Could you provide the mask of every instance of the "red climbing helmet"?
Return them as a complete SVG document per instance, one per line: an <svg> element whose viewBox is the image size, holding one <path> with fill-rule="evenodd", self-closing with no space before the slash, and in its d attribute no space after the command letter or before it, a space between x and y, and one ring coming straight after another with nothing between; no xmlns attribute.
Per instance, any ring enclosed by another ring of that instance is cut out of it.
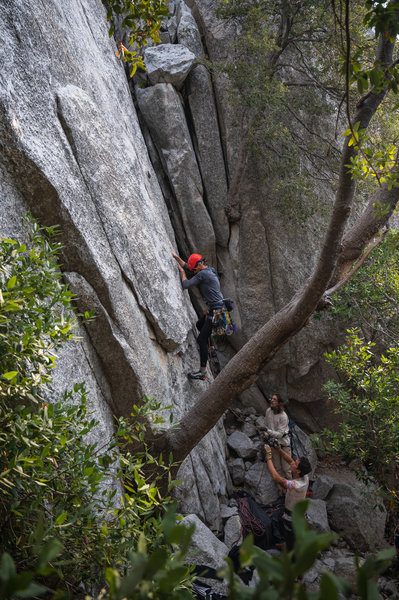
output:
<svg viewBox="0 0 399 600"><path fill-rule="evenodd" d="M191 254L187 261L187 264L190 270L194 270L196 266L199 261L203 260L203 257L199 254Z"/></svg>

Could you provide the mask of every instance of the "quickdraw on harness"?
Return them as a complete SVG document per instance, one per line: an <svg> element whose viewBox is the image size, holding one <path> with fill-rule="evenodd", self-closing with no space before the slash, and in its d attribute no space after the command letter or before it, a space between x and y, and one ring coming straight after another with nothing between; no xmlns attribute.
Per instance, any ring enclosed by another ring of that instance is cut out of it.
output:
<svg viewBox="0 0 399 600"><path fill-rule="evenodd" d="M214 310L213 314L212 323L212 333L219 336L224 335L230 335L237 331L236 327L231 318L230 312L225 309L225 307L221 307Z"/></svg>

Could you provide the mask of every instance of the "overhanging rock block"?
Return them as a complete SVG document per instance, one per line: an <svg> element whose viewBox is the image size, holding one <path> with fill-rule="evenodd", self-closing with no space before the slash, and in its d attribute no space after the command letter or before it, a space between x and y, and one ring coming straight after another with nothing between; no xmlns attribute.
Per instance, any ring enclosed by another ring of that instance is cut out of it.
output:
<svg viewBox="0 0 399 600"><path fill-rule="evenodd" d="M153 85L160 83L169 83L179 90L182 86L196 59L195 55L185 46L178 44L162 44L158 46L149 48L145 52L144 59L150 83Z"/></svg>

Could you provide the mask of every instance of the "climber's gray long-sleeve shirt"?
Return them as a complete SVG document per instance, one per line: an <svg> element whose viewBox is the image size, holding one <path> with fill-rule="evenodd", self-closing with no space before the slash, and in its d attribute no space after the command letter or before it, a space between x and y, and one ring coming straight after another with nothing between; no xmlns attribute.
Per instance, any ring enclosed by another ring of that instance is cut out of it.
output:
<svg viewBox="0 0 399 600"><path fill-rule="evenodd" d="M220 289L220 284L218 276L214 268L212 267L207 267L196 274L190 279L182 282L183 289L187 289L192 286L198 285L202 296L210 308L214 308L214 306L223 302L223 296ZM184 268L187 274L191 272L186 262Z"/></svg>

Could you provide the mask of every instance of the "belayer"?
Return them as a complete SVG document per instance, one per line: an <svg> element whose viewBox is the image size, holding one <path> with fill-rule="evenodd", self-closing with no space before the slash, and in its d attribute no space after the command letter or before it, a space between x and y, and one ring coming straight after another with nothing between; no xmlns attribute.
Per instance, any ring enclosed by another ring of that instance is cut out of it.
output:
<svg viewBox="0 0 399 600"><path fill-rule="evenodd" d="M287 479L279 475L273 463L271 447L267 444L264 445L265 454L265 458L270 475L276 484L286 489L284 510L280 516L278 523L281 537L285 542L289 551L294 547L294 532L292 522L292 511L296 503L305 499L309 484L309 474L312 469L309 461L307 457L303 456L295 460L278 446L278 451L282 458L290 467L292 475L292 479Z"/></svg>
<svg viewBox="0 0 399 600"><path fill-rule="evenodd" d="M198 286L201 294L208 307L208 312L200 318L196 325L200 332L197 338L200 351L200 369L194 372L190 372L187 376L191 379L202 380L208 380L206 373L206 368L208 357L208 341L213 329L218 333L231 333L234 327L230 320L229 314L225 309L223 296L220 287L220 281L215 269L207 265L205 259L199 254L191 254L186 262L175 253L171 254L177 262L181 278L183 289L187 289L193 286ZM186 278L189 274L193 275L190 279Z"/></svg>

